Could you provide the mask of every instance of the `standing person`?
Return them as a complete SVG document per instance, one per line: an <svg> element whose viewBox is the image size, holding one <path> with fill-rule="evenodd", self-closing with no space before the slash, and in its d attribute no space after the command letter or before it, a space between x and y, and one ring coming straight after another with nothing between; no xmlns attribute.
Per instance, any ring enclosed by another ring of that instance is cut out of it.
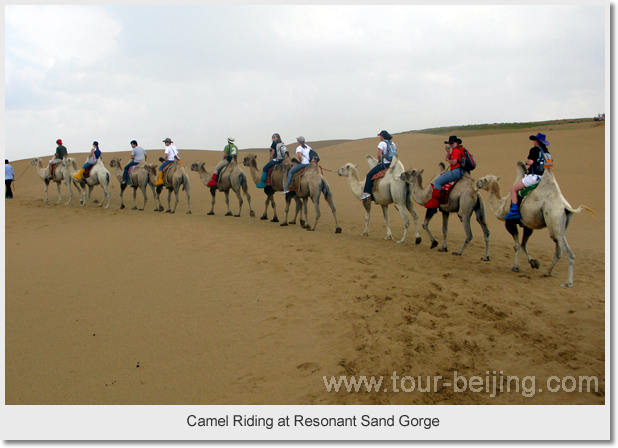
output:
<svg viewBox="0 0 618 448"><path fill-rule="evenodd" d="M382 170L389 168L392 161L392 157L396 152L396 146L394 142L392 142L392 137L386 130L382 130L378 135L381 141L378 145L378 164L370 170L366 177L364 189L364 192L359 199L362 200L371 197L371 193L373 185L371 178L377 173Z"/></svg>
<svg viewBox="0 0 618 448"><path fill-rule="evenodd" d="M139 147L136 140L131 140L130 144L132 148L131 157L130 155L131 161L125 167L123 173L123 177L122 184L125 185L130 180L129 177L128 171L131 166L138 165L142 160L146 158L146 153L144 149L140 145Z"/></svg>
<svg viewBox="0 0 618 448"><path fill-rule="evenodd" d="M506 220L522 218L519 208L517 194L521 190L525 188L539 183L544 172L546 161L552 159L547 148L549 144L544 134L538 132L536 136L530 136L529 139L533 141L535 145L529 152L526 162L528 166L528 172L521 180L516 182L510 189L511 199L511 207L509 213L503 218Z"/></svg>
<svg viewBox="0 0 618 448"><path fill-rule="evenodd" d="M68 155L67 150L65 146L63 146L61 138L56 141L57 146L56 151L53 158L49 161L48 166L48 173L45 179L52 179L53 175L52 170L52 165L61 163L63 159Z"/></svg>
<svg viewBox="0 0 618 448"><path fill-rule="evenodd" d="M178 151L176 147L172 145L173 141L169 138L167 138L163 141L166 147L165 151L166 159L161 165L159 169L158 178L156 182L155 181L155 186L164 185L163 174L163 169L168 165L174 161L174 158L178 156Z"/></svg>
<svg viewBox="0 0 618 448"><path fill-rule="evenodd" d="M450 136L448 141L443 142L447 145L445 147L446 155L445 159L450 165L450 169L441 174L434 182L434 186L431 199L424 205L427 209L439 208L439 201L442 185L461 179L466 171L461 168L460 164L463 152L462 140L454 136Z"/></svg>
<svg viewBox="0 0 618 448"><path fill-rule="evenodd" d="M287 152L287 148L282 141L280 136L277 132L272 135L272 143L270 149L270 155L271 159L263 168L261 180L256 186L258 188L265 188L265 182L267 178L269 169L273 166L281 163Z"/></svg>
<svg viewBox="0 0 618 448"><path fill-rule="evenodd" d="M235 140L232 136L227 138L228 144L224 148L223 160L218 163L214 169L211 180L207 184L207 186L212 187L216 187L217 183L218 173L233 160L237 161L238 148L235 144Z"/></svg>
<svg viewBox="0 0 618 448"><path fill-rule="evenodd" d="M9 160L5 158L5 198L12 199L13 195L11 185L14 180L14 172L13 167L9 164Z"/></svg>
<svg viewBox="0 0 618 448"><path fill-rule="evenodd" d="M296 151L300 161L300 163L291 168L288 174L287 181L284 190L281 194L285 194L289 193L288 189L292 179L293 174L298 171L308 166L310 162L310 151L313 149L307 145L306 145L304 136L297 137L297 141L299 144Z"/></svg>
<svg viewBox="0 0 618 448"><path fill-rule="evenodd" d="M79 172L72 176L77 180L81 180L83 175L85 171L88 167L97 163L101 155L101 151L100 151L98 142L94 140L93 145L88 158L86 162L82 167Z"/></svg>

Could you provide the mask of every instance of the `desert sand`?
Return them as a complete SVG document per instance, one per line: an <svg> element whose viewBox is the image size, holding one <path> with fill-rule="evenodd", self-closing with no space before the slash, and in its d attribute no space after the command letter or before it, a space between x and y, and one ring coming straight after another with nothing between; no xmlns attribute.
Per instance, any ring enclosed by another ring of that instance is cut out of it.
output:
<svg viewBox="0 0 618 448"><path fill-rule="evenodd" d="M575 214L566 236L575 255L574 288L561 288L567 277L567 257L559 261L551 278L543 276L552 259L555 247L546 230L535 231L527 247L542 265L535 271L522 259L521 273L510 272L514 257L512 239L488 207L487 193L482 191L490 232L491 261L482 261L484 243L480 226L472 220L473 240L461 257L450 254L464 243L463 225L451 215L446 254L430 248L428 235L420 227L426 209L415 203L422 242L416 246L412 223L405 244L396 243L403 233L402 219L392 206L389 210L394 241L384 241L386 231L380 207L373 205L369 236L359 236L364 227L364 209L337 170L348 162L357 164L363 177L368 171L365 155L377 156L378 137L349 141L306 142L319 151L325 176L331 187L342 234L335 234L334 220L326 201L321 201L322 216L315 232L277 224L261 219L266 195L249 179L251 206L258 217L250 218L246 201L240 218L227 217L223 193L218 193L214 216L207 216L211 196L196 172L189 172L192 214L188 215L184 191L175 214L155 212L151 190L145 211L132 210L132 190L125 191L126 208L120 211L119 184L112 172L112 202L108 210L91 203L82 208L76 195L70 205L58 204L55 185L50 186L50 202L44 202L43 183L28 160L11 161L17 177L13 200L5 200L6 404L581 404L605 404L605 123L585 122L497 132L467 131L456 133L479 163L472 175L476 180L489 173L500 177L503 197L514 180L516 161L525 159L531 144L527 136L546 132L555 164L554 173L564 195L573 207L585 204L596 212ZM440 387L434 392L327 392L323 378L343 375L391 377L394 371L400 377L439 376L452 381L455 374L469 378L502 371L504 375L535 376L537 386L552 376L597 376L598 392L542 392L526 398L522 393L455 392L452 387ZM405 169L424 169L426 183L444 157L444 135L406 133L393 135ZM199 160L211 171L222 153L183 149L181 136L174 136L185 167ZM101 141L105 163L118 156L125 165L131 151L109 152ZM248 153L257 154L260 167L266 162L267 149L241 151L239 161ZM429 226L441 245L441 216L435 216ZM163 154L163 147L147 150L151 163ZM284 216L284 197L276 193L279 218ZM297 147L292 136L283 136L291 152ZM87 156L68 146L80 164ZM233 213L239 208L234 194L229 201ZM100 200L103 192L98 186L92 196ZM63 200L69 200L66 186L62 185ZM316 217L310 203L309 221Z"/></svg>

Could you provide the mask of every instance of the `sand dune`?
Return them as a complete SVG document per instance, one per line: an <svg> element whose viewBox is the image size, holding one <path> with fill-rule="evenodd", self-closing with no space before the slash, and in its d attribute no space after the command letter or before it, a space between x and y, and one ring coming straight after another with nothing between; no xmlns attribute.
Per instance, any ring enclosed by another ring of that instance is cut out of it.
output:
<svg viewBox="0 0 618 448"><path fill-rule="evenodd" d="M501 177L502 195L506 195L515 175L515 163L527 155L530 134L547 133L555 164L554 172L563 194L574 208L584 203L596 212L596 218L584 213L574 216L566 236L576 256L573 288L561 288L567 277L566 257L559 261L551 278L542 277L555 252L547 230L535 231L529 243L530 254L541 261L541 270L533 270L523 261L521 273L509 272L514 256L511 237L488 209L491 261L480 261L485 249L480 226L473 220L474 239L460 258L450 254L464 243L463 227L455 216L450 219L447 254L429 248L429 239L421 227L422 244L415 245L412 227L405 245L383 240L386 231L379 207L373 206L369 237L361 237L365 211L336 170L348 162L357 164L362 175L368 171L365 154L376 156L378 139L308 143L318 149L344 233L335 234L335 223L326 202L322 203L322 216L315 233L260 220L266 196L250 182L251 205L258 218L250 218L246 202L240 218L227 217L223 193L216 195L215 216L207 216L211 196L195 172L189 172L193 214L188 216L184 191L175 214L155 213L151 191L145 211L132 211L132 192L125 191L127 209L119 210L119 182L113 177L109 210L90 203L82 208L75 197L70 205L58 204L55 186L50 187L50 203L44 203L43 184L28 160L12 162L17 177L14 200L5 200L6 282L6 404L601 404L605 402L605 228L605 123L578 123L502 132L467 131L458 134L477 160L476 179L490 173ZM390 377L395 370L400 377L437 375L452 380L455 373L468 377L502 371L504 375L535 376L538 383L550 377L591 375L600 379L597 393L539 393L527 398L520 393L454 392L452 387L440 387L437 392L327 392L322 376L359 375ZM444 157L444 135L407 133L394 136L405 169L424 169L427 177ZM179 149L185 167L200 159L210 172L221 156L219 152ZM391 207L391 226L395 240L401 238L404 223ZM436 216L429 226L441 243L441 218ZM105 162L116 156L128 161L129 152L103 153ZM245 151L257 154L260 166L266 162L266 149ZM284 197L276 194L278 214L283 217ZM163 154L163 148L148 151L151 162ZM230 195L231 211L237 211L236 196ZM98 186L92 196L100 200L103 192ZM424 208L414 205L422 220ZM309 220L316 218L310 205ZM86 154L74 155L80 163Z"/></svg>

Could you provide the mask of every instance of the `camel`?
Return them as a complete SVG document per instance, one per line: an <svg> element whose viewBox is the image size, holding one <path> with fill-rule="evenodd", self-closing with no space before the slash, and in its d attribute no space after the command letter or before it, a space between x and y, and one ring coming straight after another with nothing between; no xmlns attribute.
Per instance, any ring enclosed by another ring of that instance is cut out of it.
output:
<svg viewBox="0 0 618 448"><path fill-rule="evenodd" d="M71 186L71 182L74 184L81 196L81 189L77 180L73 179L68 173L66 167L61 164L55 165L52 175L52 179L46 179L48 172L48 167L45 167L41 159L36 158L31 161L31 165L35 166L37 173L45 183L45 191L46 195L45 202L49 202L48 193L48 187L51 182L55 182L58 190L58 204L62 202L60 187L61 182L64 181L69 190L70 197L68 201L65 205L67 205L72 201L73 193Z"/></svg>
<svg viewBox="0 0 618 448"><path fill-rule="evenodd" d="M470 224L473 211L484 233L486 248L485 256L481 260L490 261L489 239L490 233L486 223L486 216L484 203L482 197L474 187L474 182L469 172L466 172L450 191L448 203L439 205L443 218L443 245L439 252L448 252L447 243L448 221L450 213L457 213L463 225L466 235L465 241L461 249L457 252L453 252L453 255L461 255L473 237ZM432 197L432 184L424 188L422 184L422 178L423 168L419 171L413 170L401 174L401 179L411 184L411 190L413 198L418 204L423 205ZM438 243L430 231L428 225L437 209L428 209L422 226L428 234L432 242L431 248L437 247ZM440 162L438 175L444 172L445 166Z"/></svg>
<svg viewBox="0 0 618 448"><path fill-rule="evenodd" d="M105 167L102 158L99 158L91 170L88 178L83 178L79 181L78 181L83 190L83 198L81 202L82 207L86 205L86 186L88 186L88 198L94 203L99 202L91 197L93 186L100 185L104 191L104 196L99 206L102 207L106 197L108 198L108 205L104 208L109 208L111 199L111 194L109 191L108 187L111 181L111 176L109 172ZM74 158L65 158L62 163L71 177L75 174L79 172L79 170Z"/></svg>
<svg viewBox="0 0 618 448"><path fill-rule="evenodd" d="M163 175L164 185L156 186L156 193L155 200L159 200L159 207L154 211L163 211L164 209L160 201L160 193L164 187L168 190L168 209L165 213L175 213L176 208L179 201L179 192L181 187L185 190L188 203L188 209L187 214L191 214L190 199L190 184L188 175L180 160L176 156L173 165L166 170ZM148 164L144 166L148 173L150 182L154 185L157 181L158 175L157 169L158 165ZM174 208L171 210L171 193L173 189L176 198ZM165 160L161 158L159 160L163 162Z"/></svg>
<svg viewBox="0 0 618 448"><path fill-rule="evenodd" d="M197 161L191 165L191 171L197 171L201 180L210 190L212 198L211 209L208 215L214 215L215 198L217 189L224 192L227 209L225 216L232 216L229 204L229 193L230 189L236 193L239 204L239 209L238 214L233 216L240 217L243 203L241 192L244 192L248 202L251 217L255 217L255 214L251 207L251 198L248 192L247 177L235 160L232 160L223 170L218 177L217 187L208 187L207 184L212 177L212 173L208 173L204 167L205 163Z"/></svg>
<svg viewBox="0 0 618 448"><path fill-rule="evenodd" d="M553 269L558 260L562 257L562 252L566 252L568 263L568 281L560 286L567 287L573 287L573 269L575 257L566 240L566 230L574 213L579 213L584 209L594 215L594 211L583 204L574 210L563 196L551 170L546 169L537 187L522 200L520 207L521 221L506 221L506 229L512 236L514 240L515 262L510 271L520 272L519 259L519 252L522 250L532 268L537 269L541 266L537 259L531 259L527 249L527 242L533 231L547 227L551 238L556 244L553 262L544 276L550 278ZM499 181L500 177L488 175L477 181L477 187L489 192L489 204L493 213L499 220L503 221L510 208L511 202L510 193L501 198ZM517 172L516 181L521 180L526 172L526 165L520 161L517 165ZM523 234L521 244L519 242L517 224L521 224L523 228Z"/></svg>
<svg viewBox="0 0 618 448"><path fill-rule="evenodd" d="M332 192L327 181L321 174L316 160L312 160L306 168L300 178L300 185L298 191L286 194L286 197L294 194L298 198L302 199L306 225L303 225L302 212L301 213L301 226L310 231L314 232L321 215L319 207L319 202L322 192L331 209L335 220L336 228L335 233L341 233L342 229L338 224L335 206L334 207ZM313 228L308 224L307 205L309 197L313 201L316 214L316 218ZM286 214L289 207L289 201L287 201ZM293 162L298 162L295 158Z"/></svg>
<svg viewBox="0 0 618 448"><path fill-rule="evenodd" d="M418 229L418 216L414 210L410 192L407 183L398 178L404 170L403 165L395 154L393 161L384 178L380 180L375 193L373 193L373 200L382 207L383 215L386 226L387 232L385 240L393 240L389 223L388 208L389 204L394 204L404 221L404 233L402 239L396 242L401 243L405 242L410 222L406 212L406 208L410 212L413 218L415 226L416 245L422 241ZM348 163L338 170L338 176L347 177L349 185L355 197L358 199L362 196L365 183L365 178L361 179L358 172L358 166ZM372 203L372 198L367 198L361 202L365 209L365 228L361 236L369 236L369 229L370 214ZM372 169L379 161L367 154L367 161Z"/></svg>
<svg viewBox="0 0 618 448"><path fill-rule="evenodd" d="M146 187L149 186L152 190L156 208L159 209L156 205L156 197L154 189L154 185L150 183L148 174L145 169L145 159L143 159L135 168L129 176L133 190L134 207L131 210L144 210L147 200L147 196ZM123 197L124 190L127 188L127 184L122 184L123 174L123 169L120 163L121 159L119 158L113 158L110 162L110 167L115 168L115 174L121 186L121 190L120 194L121 200L121 205L120 210L125 208ZM136 192L139 187L143 193L144 201L142 208L138 209L136 202Z"/></svg>
<svg viewBox="0 0 618 448"><path fill-rule="evenodd" d="M274 170L272 176L272 186L266 186L263 191L267 196L264 213L260 219L267 220L268 204L272 204L274 216L271 222L279 222L277 215L274 194L277 191L283 191L284 186L288 173L292 166L292 164L288 154L280 164ZM296 219L301 209L301 202L295 193L291 193L286 196L285 220L280 226L286 226L289 224L296 224ZM248 154L243 160L243 165L249 167L251 176L256 185L260 182L262 170L258 168L256 160L257 156L253 154ZM296 212L293 220L288 223L288 219L289 205L293 197L296 202ZM304 229L305 223L301 217L301 225Z"/></svg>

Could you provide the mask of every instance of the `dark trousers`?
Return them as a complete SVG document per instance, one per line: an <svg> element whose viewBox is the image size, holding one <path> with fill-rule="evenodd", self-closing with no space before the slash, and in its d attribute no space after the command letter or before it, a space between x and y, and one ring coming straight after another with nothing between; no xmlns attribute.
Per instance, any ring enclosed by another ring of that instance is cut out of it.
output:
<svg viewBox="0 0 618 448"><path fill-rule="evenodd" d="M123 176L123 181L126 182L128 181L128 177L129 177L128 171L131 166L138 165L139 163L140 162L136 162L133 160L127 164L124 169Z"/></svg>
<svg viewBox="0 0 618 448"><path fill-rule="evenodd" d="M387 169L390 165L389 166L385 165L382 163L378 163L375 167L370 170L366 177L365 185L364 188L364 192L371 195L373 183L371 179L375 174L382 170Z"/></svg>
<svg viewBox="0 0 618 448"><path fill-rule="evenodd" d="M14 181L11 179L5 179L5 184L6 188L5 193L5 197L10 198L14 197L13 196L12 190L11 187L11 183Z"/></svg>
<svg viewBox="0 0 618 448"><path fill-rule="evenodd" d="M269 169L275 165L279 164L283 160L276 160L278 161L272 160L266 164L263 169L263 173L267 173Z"/></svg>

